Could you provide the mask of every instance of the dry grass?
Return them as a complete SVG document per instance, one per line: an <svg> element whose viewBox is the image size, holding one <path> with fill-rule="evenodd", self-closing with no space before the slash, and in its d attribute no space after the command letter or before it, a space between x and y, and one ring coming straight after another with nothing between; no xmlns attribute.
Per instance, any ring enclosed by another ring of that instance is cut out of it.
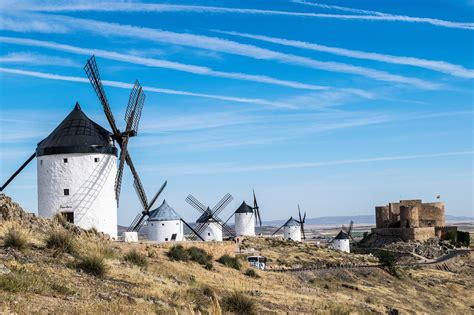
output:
<svg viewBox="0 0 474 315"><path fill-rule="evenodd" d="M26 248L28 244L28 241L27 232L17 225L18 226L13 226L9 228L6 232L4 236L4 246L14 248L20 250L22 250Z"/></svg>
<svg viewBox="0 0 474 315"><path fill-rule="evenodd" d="M61 226L56 226L50 230L46 237L45 242L47 248L53 249L60 253L64 253L75 254L77 246L74 235L69 231L65 229ZM61 217L63 216L58 216Z"/></svg>
<svg viewBox="0 0 474 315"><path fill-rule="evenodd" d="M469 313L473 288L472 256L462 258L455 264L457 272L449 272L426 268L403 270L404 278L397 279L381 269L353 270L335 270L327 272L280 273L258 272L261 278L249 277L243 272L216 263L213 270L207 270L195 262L173 261L166 255L174 244L134 244L99 242L86 236L77 236L77 260L67 255L55 257L48 251L33 247L16 258L0 260L11 272L11 277L0 276L5 281L0 283L0 312L25 313L61 313L65 310L76 313L166 313L191 314L196 313L221 314L231 309L229 305L244 305L245 299L250 299L255 304L250 311L292 313L354 314L371 312L386 313L388 307L396 308L402 312L428 312L433 309L440 313ZM284 259L288 263L308 263L312 260L326 263L371 261L368 257L334 252L301 244L293 247L283 242L258 239L247 241L248 246L255 248L271 259L269 266L278 264L277 258ZM233 242L213 243L190 243L182 243L183 249L196 247L217 257L224 255L234 256L235 246ZM148 268L136 268L133 264L124 263L122 257L133 250L147 258ZM88 257L87 270L92 266L102 265L107 272L101 277L72 268L78 260L82 262ZM7 257L6 248L0 248L0 257ZM243 271L250 267L243 260ZM36 235L41 241L45 237ZM30 239L31 244L38 241ZM240 297L235 298L236 291Z"/></svg>

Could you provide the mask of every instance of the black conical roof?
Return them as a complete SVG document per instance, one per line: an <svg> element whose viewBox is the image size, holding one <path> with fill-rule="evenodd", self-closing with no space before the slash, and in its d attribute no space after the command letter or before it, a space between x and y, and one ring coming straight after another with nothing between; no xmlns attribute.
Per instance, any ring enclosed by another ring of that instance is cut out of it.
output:
<svg viewBox="0 0 474 315"><path fill-rule="evenodd" d="M348 234L341 230L334 239L349 239Z"/></svg>
<svg viewBox="0 0 474 315"><path fill-rule="evenodd" d="M239 207L235 212L236 213L253 213L253 208L246 204L244 200L241 205Z"/></svg>
<svg viewBox="0 0 474 315"><path fill-rule="evenodd" d="M100 153L117 155L117 149L111 140L111 133L87 117L81 108L78 102L71 112L59 125L51 134L38 144L36 151L36 156L70 153Z"/></svg>

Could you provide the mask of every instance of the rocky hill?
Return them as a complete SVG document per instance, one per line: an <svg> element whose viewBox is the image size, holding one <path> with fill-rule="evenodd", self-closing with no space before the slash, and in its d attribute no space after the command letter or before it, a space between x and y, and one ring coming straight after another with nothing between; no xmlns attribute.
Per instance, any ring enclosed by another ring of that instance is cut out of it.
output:
<svg viewBox="0 0 474 315"><path fill-rule="evenodd" d="M372 256L340 253L308 244L299 244L274 238L252 238L245 240L241 248L243 260L239 256L235 242L208 243L196 242L183 242L183 248L173 248L173 244L155 244L147 243L129 244L108 241L97 231L86 231L61 221L47 220L26 213L8 197L0 195L0 313L137 313L220 314L228 311L243 314L266 312L341 314L373 313L382 314L395 309L405 313L446 314L450 313L467 314L474 310L472 299L473 254L459 256L440 265L398 267L397 273L381 267L353 268L362 265L374 265L379 262ZM255 271L245 261L245 253L259 253L268 257L269 271ZM323 269L294 272L278 272L270 271L313 265L328 267Z"/></svg>

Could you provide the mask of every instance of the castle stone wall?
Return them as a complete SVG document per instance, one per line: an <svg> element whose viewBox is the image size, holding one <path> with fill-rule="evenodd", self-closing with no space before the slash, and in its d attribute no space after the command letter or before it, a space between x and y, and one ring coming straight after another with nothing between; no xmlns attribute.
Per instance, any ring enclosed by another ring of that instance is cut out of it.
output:
<svg viewBox="0 0 474 315"><path fill-rule="evenodd" d="M422 203L422 200L401 200L397 202L390 203L386 206L378 206L375 208L376 216L376 228L372 231L379 234L398 237L405 240L423 240L435 237L437 235L445 235L444 230L440 230L435 233L435 227L445 227L445 206L443 202Z"/></svg>

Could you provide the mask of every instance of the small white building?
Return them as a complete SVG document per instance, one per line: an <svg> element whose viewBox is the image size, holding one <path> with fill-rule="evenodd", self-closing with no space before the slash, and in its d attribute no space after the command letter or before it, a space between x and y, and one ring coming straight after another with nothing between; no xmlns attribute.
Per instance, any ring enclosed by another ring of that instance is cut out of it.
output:
<svg viewBox="0 0 474 315"><path fill-rule="evenodd" d="M283 231L285 240L286 239L290 239L294 241L301 242L301 226L299 222L292 217L283 225Z"/></svg>
<svg viewBox="0 0 474 315"><path fill-rule="evenodd" d="M95 228L99 231L108 234L113 238L117 239L117 202L115 196L115 181L117 170L117 149L110 133L105 129L87 117L81 109L77 102L76 105L69 115L64 119L54 131L38 144L36 151L37 163L38 209L39 216L51 218L58 213L62 214L67 221L85 229Z"/></svg>
<svg viewBox="0 0 474 315"><path fill-rule="evenodd" d="M255 236L255 216L254 209L246 204L245 200L234 213L235 219L235 228L236 236Z"/></svg>
<svg viewBox="0 0 474 315"><path fill-rule="evenodd" d="M200 216L196 222L198 225L203 224L205 225L204 229L198 234L206 241L222 241L223 237L222 229L221 225L212 218L212 213L210 208L208 207L204 213Z"/></svg>
<svg viewBox="0 0 474 315"><path fill-rule="evenodd" d="M339 233L333 240L329 245L330 248L344 252L350 253L350 242L349 238L347 234L341 230Z"/></svg>
<svg viewBox="0 0 474 315"><path fill-rule="evenodd" d="M169 206L165 199L162 204L157 208L151 211L147 221L148 239L152 241L166 242L169 241L180 241L184 240L183 223L178 215L173 208Z"/></svg>

